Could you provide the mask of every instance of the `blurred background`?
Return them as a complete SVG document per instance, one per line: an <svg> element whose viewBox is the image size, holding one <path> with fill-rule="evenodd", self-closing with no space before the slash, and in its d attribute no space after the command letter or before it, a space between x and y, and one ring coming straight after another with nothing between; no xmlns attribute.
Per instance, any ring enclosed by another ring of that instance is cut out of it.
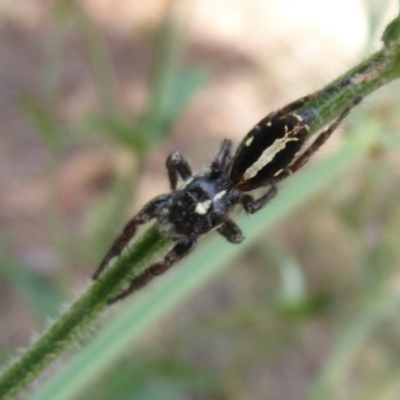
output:
<svg viewBox="0 0 400 400"><path fill-rule="evenodd" d="M191 161L194 171L200 171L213 157L225 136L238 143L246 132L267 113L300 96L323 86L379 48L380 34L397 11L395 0L265 0L202 0L142 2L135 0L19 0L2 0L0 6L0 359L5 360L19 347L28 345L31 337L88 279L124 222L151 197L169 190L164 164L168 153L177 150ZM82 399L196 399L299 399L303 398L400 399L399 282L400 189L399 152L378 148L328 188L312 198L246 251L232 266L154 328L134 353L127 349L126 354ZM372 117L381 127L382 135L400 137L399 84L395 82L366 99L350 120L315 157L316 162L334 150L357 123L359 133Z"/></svg>

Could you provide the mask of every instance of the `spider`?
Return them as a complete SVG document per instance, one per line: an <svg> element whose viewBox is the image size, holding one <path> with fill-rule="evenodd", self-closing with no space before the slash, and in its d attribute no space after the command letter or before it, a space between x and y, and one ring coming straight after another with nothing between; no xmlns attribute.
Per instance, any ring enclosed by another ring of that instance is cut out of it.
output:
<svg viewBox="0 0 400 400"><path fill-rule="evenodd" d="M340 89L349 84L351 80L346 80L303 97L268 115L252 128L239 145L234 155L231 155L232 142L228 139L224 140L215 158L203 173L194 176L188 162L177 152L172 153L165 161L172 193L159 195L150 201L127 223L122 232L116 239L93 275L95 281L107 266L119 257L137 231L138 226L146 223L153 219L157 219L160 233L175 243L162 261L153 264L140 274L134 277L127 288L107 302L111 304L120 300L147 284L156 276L160 275L192 251L199 237L214 229L234 245L243 241L244 237L240 229L230 216L236 206L241 205L247 213L254 214L265 206L277 193L277 183L299 170L324 143L347 115L363 99L357 96L328 127L317 135L316 139L307 147L306 142L310 124L317 116L315 109L305 106L308 102L326 94ZM255 199L249 192L262 187L267 188L264 194ZM178 187L178 177L184 182Z"/></svg>

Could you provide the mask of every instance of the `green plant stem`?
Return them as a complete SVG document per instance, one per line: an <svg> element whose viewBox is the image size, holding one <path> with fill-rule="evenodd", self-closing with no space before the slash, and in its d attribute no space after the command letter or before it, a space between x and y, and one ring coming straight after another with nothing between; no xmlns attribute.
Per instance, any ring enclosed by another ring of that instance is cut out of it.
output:
<svg viewBox="0 0 400 400"><path fill-rule="evenodd" d="M331 96L327 96L327 100L322 102L318 99L311 102L306 107L316 107L319 117L311 125L310 133L316 133L330 121L339 115L342 110L358 96L365 97L383 86L400 77L400 54L398 46L391 48L385 48L375 53L369 58L338 78L332 83L336 83L347 79L351 79L351 84Z"/></svg>
<svg viewBox="0 0 400 400"><path fill-rule="evenodd" d="M31 348L22 355L2 376L0 380L0 399L12 398L28 384L34 380L42 370L60 354L68 345L78 340L80 335L84 333L89 324L93 323L107 306L107 300L119 291L124 284L132 277L132 272L131 264L135 264L134 273L139 274L148 262L167 245L167 241L159 235L157 228L152 225L140 238L113 266L98 279L84 295L80 298L33 344Z"/></svg>
<svg viewBox="0 0 400 400"><path fill-rule="evenodd" d="M0 399L10 399L24 389L30 383L69 345L73 344L89 325L95 321L106 307L106 301L122 287L134 275L145 269L157 253L166 248L168 243L158 232L154 225L142 235L134 245L95 283L90 287L80 299L75 303L24 353L16 361L0 378ZM316 132L339 114L343 108L358 96L365 96L400 76L400 49L399 31L400 19L396 19L389 26L384 35L385 47L335 81L351 78L351 84L336 93L325 95L323 101L316 100L312 105L316 110L319 116L318 120L311 126L311 132Z"/></svg>
<svg viewBox="0 0 400 400"><path fill-rule="evenodd" d="M117 113L117 109L116 105L118 104L113 82L112 66L101 45L94 25L85 13L79 1L73 0L69 4L78 28L84 43L93 73L94 80L99 97L102 109L106 113L114 114Z"/></svg>

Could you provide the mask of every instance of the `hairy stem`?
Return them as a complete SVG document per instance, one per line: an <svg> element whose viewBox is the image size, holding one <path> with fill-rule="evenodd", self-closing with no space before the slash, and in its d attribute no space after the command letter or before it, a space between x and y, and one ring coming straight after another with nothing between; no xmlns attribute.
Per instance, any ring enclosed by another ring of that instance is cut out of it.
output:
<svg viewBox="0 0 400 400"><path fill-rule="evenodd" d="M318 117L311 125L311 133L315 133L328 123L339 115L343 110L347 106L358 96L365 97L383 86L400 77L400 16L389 24L383 35L384 46L381 50L375 53L368 58L333 81L332 84L349 79L351 83L340 90L331 94L325 96L321 99L317 99L309 103L304 107L314 107L317 111Z"/></svg>
<svg viewBox="0 0 400 400"><path fill-rule="evenodd" d="M69 345L77 341L91 323L95 322L99 315L107 306L107 300L118 292L124 284L131 279L132 275L140 273L155 255L162 250L168 243L160 235L154 225L142 235L134 245L107 271L49 328L0 378L0 399L14 398L17 393L22 390L30 383Z"/></svg>

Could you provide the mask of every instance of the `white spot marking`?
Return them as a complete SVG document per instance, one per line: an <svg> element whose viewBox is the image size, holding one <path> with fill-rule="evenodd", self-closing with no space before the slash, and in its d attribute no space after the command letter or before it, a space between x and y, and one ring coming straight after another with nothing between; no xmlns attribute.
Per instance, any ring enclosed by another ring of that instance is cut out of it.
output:
<svg viewBox="0 0 400 400"><path fill-rule="evenodd" d="M226 194L226 190L224 190L216 194L213 200L215 201L220 199Z"/></svg>
<svg viewBox="0 0 400 400"><path fill-rule="evenodd" d="M270 120L267 124L266 122L266 126L269 127L273 124L272 123Z"/></svg>
<svg viewBox="0 0 400 400"><path fill-rule="evenodd" d="M295 119L298 119L296 120L300 122L303 121L303 119L300 115L294 114L292 114Z"/></svg>
<svg viewBox="0 0 400 400"><path fill-rule="evenodd" d="M261 127L258 123L257 125L255 125L253 129L257 131L258 131L262 128Z"/></svg>
<svg viewBox="0 0 400 400"><path fill-rule="evenodd" d="M296 137L287 137L292 132L289 132L283 137L275 140L270 146L266 148L260 156L245 172L243 177L245 181L249 180L255 176L256 176L259 171L267 165L274 159L276 155L286 147L286 143L292 141L296 141L299 139Z"/></svg>
<svg viewBox="0 0 400 400"><path fill-rule="evenodd" d="M181 159L180 153L179 152L175 152L173 153L172 153L171 157L171 161L174 161L175 162Z"/></svg>
<svg viewBox="0 0 400 400"><path fill-rule="evenodd" d="M283 169L281 169L277 171L274 175L275 176L276 176L282 173Z"/></svg>
<svg viewBox="0 0 400 400"><path fill-rule="evenodd" d="M255 137L250 137L250 138L246 140L245 145L247 147L249 147L251 144L254 138Z"/></svg>
<svg viewBox="0 0 400 400"><path fill-rule="evenodd" d="M197 203L195 210L195 213L201 215L202 215L206 214L211 205L211 200L207 200L200 203Z"/></svg>
<svg viewBox="0 0 400 400"><path fill-rule="evenodd" d="M286 125L285 124L284 129L285 135L288 131L288 126Z"/></svg>

